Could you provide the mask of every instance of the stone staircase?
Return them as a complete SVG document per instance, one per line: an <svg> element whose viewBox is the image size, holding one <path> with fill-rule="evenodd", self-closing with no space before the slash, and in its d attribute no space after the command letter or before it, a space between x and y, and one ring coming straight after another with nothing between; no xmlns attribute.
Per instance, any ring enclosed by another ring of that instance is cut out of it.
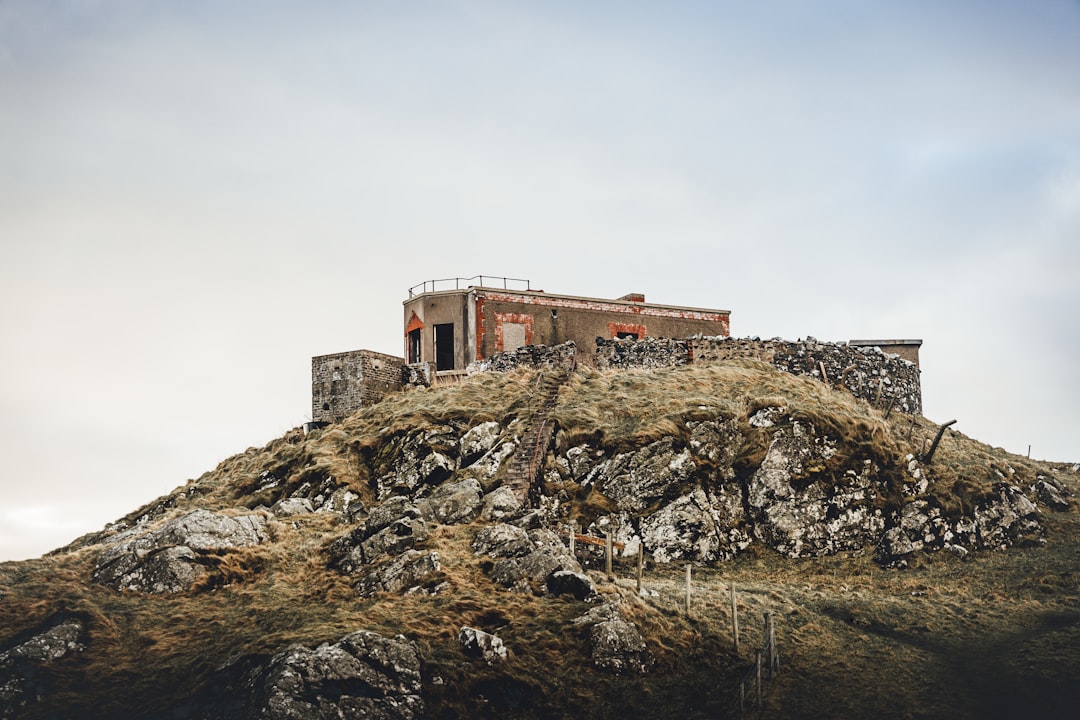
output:
<svg viewBox="0 0 1080 720"><path fill-rule="evenodd" d="M549 417L556 404L559 392L570 378L572 373L565 370L551 370L542 375L538 385L539 391L545 395L540 409L534 413L513 457L511 457L504 485L511 488L523 507L528 507L531 503L531 491L540 478L543 467L544 459L551 444L555 428L555 421Z"/></svg>

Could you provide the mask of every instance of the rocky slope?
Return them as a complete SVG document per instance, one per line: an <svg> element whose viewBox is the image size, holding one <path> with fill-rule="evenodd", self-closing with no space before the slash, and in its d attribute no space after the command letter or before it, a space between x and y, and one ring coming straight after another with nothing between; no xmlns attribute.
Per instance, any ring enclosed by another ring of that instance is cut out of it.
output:
<svg viewBox="0 0 1080 720"><path fill-rule="evenodd" d="M791 377L759 363L741 362L650 371L578 372L563 385L551 416L558 428L550 448L539 448L544 470L525 498L506 483L515 455L538 452L521 441L542 401L542 373L487 373L454 386L408 392L307 437L297 432L245 453L116 523L40 560L0 565L0 716L133 718L546 717L716 717L736 714L740 681L752 661L746 649L736 653L719 595L733 579L764 594L743 600L742 613L783 612L780 642L797 639L807 613L833 617L839 607L805 597L785 575L844 559L854 577L874 570L887 580L942 567L959 575L1001 549L1060 558L1061 532L1074 517L1075 469L1027 461L949 431L932 459L923 452L936 427L921 417L884 413L812 379ZM645 590L605 575L596 546L569 542L571 528L594 538L610 534L620 549L615 574L630 574L640 548L647 563ZM689 562L701 573L702 613L687 615L672 579ZM1055 592L1068 634L1076 625L1076 572ZM796 678L778 681L772 703L799 717L801 687ZM853 709L824 709L834 716L859 716L867 708L853 699ZM949 708L957 717L973 717L960 702Z"/></svg>

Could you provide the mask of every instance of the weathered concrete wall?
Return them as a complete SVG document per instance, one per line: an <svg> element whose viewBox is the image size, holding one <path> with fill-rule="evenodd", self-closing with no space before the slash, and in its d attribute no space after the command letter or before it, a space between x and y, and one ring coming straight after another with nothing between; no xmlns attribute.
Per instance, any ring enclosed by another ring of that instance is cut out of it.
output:
<svg viewBox="0 0 1080 720"><path fill-rule="evenodd" d="M841 343L818 342L812 338L798 342L722 337L696 337L683 340L647 338L638 341L597 339L597 365L601 368L644 368L665 367L738 358L753 358L769 363L786 372L815 377L834 387L842 387L855 396L877 405L908 413L918 413L922 411L920 370L915 364L894 354L887 354L875 347L859 347Z"/></svg>
<svg viewBox="0 0 1080 720"><path fill-rule="evenodd" d="M317 422L339 422L362 407L378 402L388 393L401 390L403 386L404 360L398 357L365 350L312 357L312 421Z"/></svg>
<svg viewBox="0 0 1080 720"><path fill-rule="evenodd" d="M591 354L595 337L612 338L622 333L630 333L642 337L684 337L701 333L728 335L729 313L725 311L655 305L633 300L607 300L536 293L514 293L478 289L476 306L477 322L477 358L486 358L515 348L507 342L510 336L502 329L507 325L522 326L527 344L555 346L574 341L580 352Z"/></svg>

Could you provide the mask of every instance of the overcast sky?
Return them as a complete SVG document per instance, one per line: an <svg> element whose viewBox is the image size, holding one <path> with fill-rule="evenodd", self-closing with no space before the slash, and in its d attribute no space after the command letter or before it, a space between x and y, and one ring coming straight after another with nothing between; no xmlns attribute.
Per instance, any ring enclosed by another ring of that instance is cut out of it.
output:
<svg viewBox="0 0 1080 720"><path fill-rule="evenodd" d="M992 445L1050 460L1080 461L1080 4L1076 0L679 2L364 2L0 0L0 560L32 557L112 521L250 446L260 446L310 418L310 356L362 348L401 355L405 290L425 279L484 274L524 278L550 292L611 297L642 291L651 302L730 309L732 335L794 339L921 338L925 415Z"/></svg>

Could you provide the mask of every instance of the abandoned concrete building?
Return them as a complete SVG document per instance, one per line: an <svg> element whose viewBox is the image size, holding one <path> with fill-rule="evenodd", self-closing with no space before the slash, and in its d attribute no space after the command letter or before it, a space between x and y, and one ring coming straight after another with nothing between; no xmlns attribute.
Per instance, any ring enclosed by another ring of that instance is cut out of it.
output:
<svg viewBox="0 0 1080 720"><path fill-rule="evenodd" d="M464 375L469 367L526 346L554 346L573 341L578 358L595 358L599 341L697 337L723 339L730 336L730 311L725 310L647 303L643 294L633 293L614 299L548 293L531 287L530 281L490 276L427 281L410 288L404 302L403 357L362 350L312 357L312 424L316 426L338 421L412 383L429 384L433 378ZM861 340L848 343L898 355L917 366L920 340Z"/></svg>
<svg viewBox="0 0 1080 720"><path fill-rule="evenodd" d="M643 294L632 293L613 300L553 294L531 289L528 280L480 277L426 282L409 290L409 298L404 302L405 356L407 364L430 363L436 372L462 371L471 363L527 345L556 345L572 341L582 353L592 352L596 338L688 337L692 335L729 336L729 311L647 303Z"/></svg>

